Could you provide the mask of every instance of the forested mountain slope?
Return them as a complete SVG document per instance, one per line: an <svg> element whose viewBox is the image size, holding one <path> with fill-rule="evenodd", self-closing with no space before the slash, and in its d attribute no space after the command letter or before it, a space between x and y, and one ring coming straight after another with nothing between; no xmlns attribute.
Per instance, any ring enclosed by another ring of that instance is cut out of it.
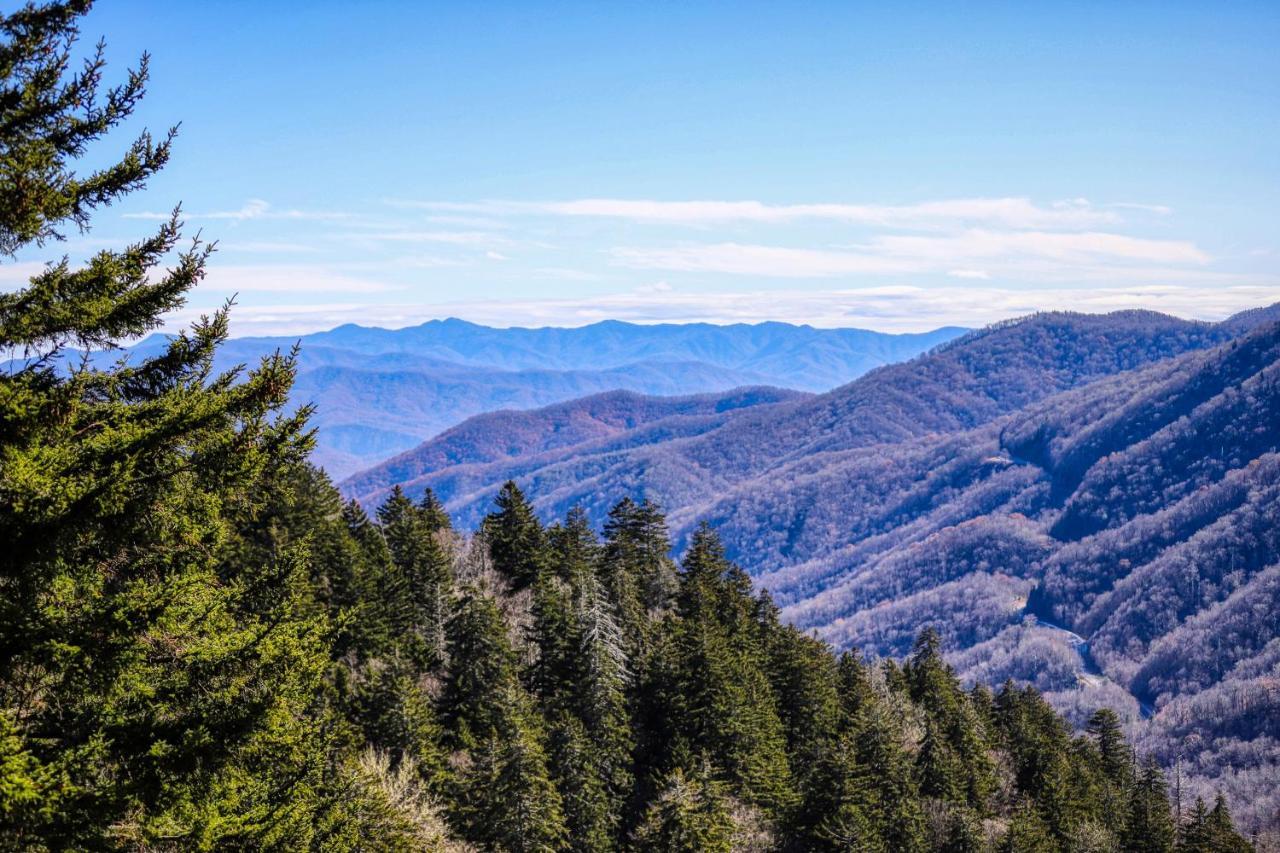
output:
<svg viewBox="0 0 1280 853"><path fill-rule="evenodd" d="M907 359L966 331L951 327L918 334L890 334L854 329L823 329L779 323L748 325L675 324L641 325L609 321L576 328L491 328L451 318L395 330L349 325L300 337L232 338L217 352L216 368L255 363L264 355L300 344L293 405L313 404L312 424L319 429L312 459L337 479L408 450L472 416L501 409L531 409L607 391L625 390L648 395L692 395L760 384L823 392L877 367ZM123 351L134 362L163 353L172 338L156 334ZM95 362L106 365L121 354L101 353Z"/></svg>
<svg viewBox="0 0 1280 853"><path fill-rule="evenodd" d="M638 362L625 367L600 370L510 370L485 368L385 369L377 363L352 367L325 366L308 369L304 354L293 398L296 402L313 401L316 408L313 422L319 430L313 460L337 478L411 447L474 415L507 408L527 409L621 388L649 395L678 395L727 389L762 382L762 377L701 363Z"/></svg>
<svg viewBox="0 0 1280 853"><path fill-rule="evenodd" d="M1155 715L1138 727L1144 745L1166 760L1183 760L1188 790L1227 789L1255 828L1273 822L1280 799L1279 585L1280 538L1280 329L1267 325L1219 347L1123 374L1054 397L977 430L828 458L806 476L793 466L777 476L792 484L752 504L743 490L727 496L710 517L737 551L803 558L757 577L782 603L784 618L839 645L903 655L920 623L937 625L967 679L998 683L1009 677L1033 682L1079 719L1100 703ZM767 510L779 527L762 533L754 520Z"/></svg>
<svg viewBox="0 0 1280 853"><path fill-rule="evenodd" d="M446 468L412 482L437 489L462 519L476 519L485 482L515 473L545 514L577 503L597 512L610 488L667 502L678 535L694 518L705 518L781 606L784 619L837 645L892 655L906 654L921 624L935 625L965 678L996 684L1009 677L1033 682L1079 721L1100 703L1125 712L1147 747L1170 761L1181 748L1189 788L1204 793L1224 785L1251 826L1263 826L1277 804L1279 605L1274 567L1280 559L1277 363L1280 329L1261 312L1219 326L1185 323L1149 313L1090 317L1051 314L975 333L915 361L885 368L832 393L744 412L708 433L628 446L627 434L522 459Z"/></svg>
<svg viewBox="0 0 1280 853"><path fill-rule="evenodd" d="M644 427L647 434L658 436L709 430L723 423L728 415L756 406L773 404L810 396L800 392L767 387L749 387L721 393L679 397L645 396L626 391L612 391L532 410L503 410L475 416L425 443L347 480L343 488L369 502L380 502L394 485L404 485L412 491L418 478L455 465L473 467L587 446L593 446Z"/></svg>
<svg viewBox="0 0 1280 853"><path fill-rule="evenodd" d="M1146 312L1122 312L1105 316L1046 314L972 333L911 361L882 368L834 391L736 417L713 430L663 441L610 442L600 447L582 446L539 457L476 466L468 459L465 478L445 467L415 481L412 493L431 486L461 520L474 521L484 506L484 497L513 475L527 488L540 511L554 515L580 503L595 518L602 517L611 494L640 491L670 509L679 529L740 485L762 476L766 492L789 482L775 475L791 465L825 467L830 454L970 429L1054 393L1105 376L1227 339L1230 334L1221 328ZM776 561L775 553L750 556L759 564ZM778 528L766 519L761 530Z"/></svg>

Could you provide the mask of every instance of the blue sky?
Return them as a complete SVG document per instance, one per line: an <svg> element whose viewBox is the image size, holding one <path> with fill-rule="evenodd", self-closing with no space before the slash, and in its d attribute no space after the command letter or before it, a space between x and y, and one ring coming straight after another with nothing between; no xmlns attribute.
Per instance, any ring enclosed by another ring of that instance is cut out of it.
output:
<svg viewBox="0 0 1280 853"><path fill-rule="evenodd" d="M1208 319L1280 298L1280 101L1280 7L1273 3L1030 3L960 9L961 4L749 3L138 3L107 0L85 20L85 37L105 36L117 72L146 48L154 55L151 91L129 130L184 123L172 164L149 188L99 216L92 233L65 246L74 255L146 233L151 217L182 201L190 226L221 242L209 275L177 322L238 292L234 333L299 333L347 322L399 326L448 315L499 325L578 325L607 317L635 320L788 321L897 330L985 322L1038 309L1147 307ZM56 249L6 265L11 280Z"/></svg>

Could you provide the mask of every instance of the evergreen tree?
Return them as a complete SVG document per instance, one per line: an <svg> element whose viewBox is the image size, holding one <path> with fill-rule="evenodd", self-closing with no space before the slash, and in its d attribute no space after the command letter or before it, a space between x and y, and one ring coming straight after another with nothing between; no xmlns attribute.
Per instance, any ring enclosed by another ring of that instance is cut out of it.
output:
<svg viewBox="0 0 1280 853"><path fill-rule="evenodd" d="M550 776L540 734L532 719L518 713L504 720L508 727L491 733L470 750L470 763L462 773L457 801L457 817L467 838L488 848L521 853L565 850L568 838L561 797Z"/></svg>
<svg viewBox="0 0 1280 853"><path fill-rule="evenodd" d="M912 699L924 709L929 718L924 748L918 759L923 791L928 795L955 802L965 801L974 808L981 810L994 787L994 772L987 755L988 746L981 719L959 686L953 674L942 658L940 636L929 627L920 634L904 673Z"/></svg>
<svg viewBox="0 0 1280 853"><path fill-rule="evenodd" d="M987 848L982 836L980 821L975 811L962 807L952 807L947 811L942 835L935 846L939 853L983 853Z"/></svg>
<svg viewBox="0 0 1280 853"><path fill-rule="evenodd" d="M455 745L464 748L475 746L502 729L506 715L512 710L506 706L519 689L515 654L507 637L506 626L494 602L486 596L472 590L464 594L447 628L449 666L442 704L444 718Z"/></svg>
<svg viewBox="0 0 1280 853"><path fill-rule="evenodd" d="M1101 708L1092 714L1085 729L1094 740L1098 751L1101 771L1110 783L1121 788L1128 788L1133 782L1133 764L1131 751L1126 744L1118 715L1111 708Z"/></svg>
<svg viewBox="0 0 1280 853"><path fill-rule="evenodd" d="M406 635L401 637L402 648L424 669L442 660L445 642L445 625L448 619L453 583L450 561L436 537L436 529L424 510L414 505L397 485L378 511L378 517L398 579L394 587L403 599L389 602L389 606L400 613Z"/></svg>
<svg viewBox="0 0 1280 853"><path fill-rule="evenodd" d="M726 853L732 849L733 825L728 812L728 806L718 784L704 770L688 775L677 767L666 777L658 795L647 807L634 834L634 849L667 853Z"/></svg>
<svg viewBox="0 0 1280 853"><path fill-rule="evenodd" d="M544 572L534 581L532 609L533 622L531 638L537 649L537 655L528 677L529 687L549 712L571 708L579 673L579 662L577 658L579 630L575 617L569 591L565 584L548 572Z"/></svg>
<svg viewBox="0 0 1280 853"><path fill-rule="evenodd" d="M841 712L837 662L825 645L778 621L777 609L766 593L757 601L757 618L764 636L764 653L766 672L777 701L778 714L786 736L787 748L801 788L805 786L805 777L837 736Z"/></svg>
<svg viewBox="0 0 1280 853"><path fill-rule="evenodd" d="M588 731L575 716L561 712L552 720L550 728L550 766L563 802L570 849L577 851L604 851L616 849L616 840L620 835L621 806L605 778L609 768L599 761L597 751Z"/></svg>
<svg viewBox="0 0 1280 853"><path fill-rule="evenodd" d="M587 579L596 577L601 555L601 549L586 513L581 507L574 506L569 511L563 524L556 524L548 532L552 566L555 574L576 593L580 592Z"/></svg>
<svg viewBox="0 0 1280 853"><path fill-rule="evenodd" d="M543 722L519 680L515 659L501 614L492 600L472 590L465 594L448 626L449 664L443 704L447 733L455 746L466 751L467 761L458 781L455 816L466 838L502 849L524 851L560 849L566 835L562 802L548 769Z"/></svg>
<svg viewBox="0 0 1280 853"><path fill-rule="evenodd" d="M628 642L630 654L635 657L643 656L648 638L649 621L647 611L645 580L648 557L645 544L640 535L640 508L629 498L624 498L610 510L604 527L605 541L603 558L600 567L600 576L608 596L614 603Z"/></svg>
<svg viewBox="0 0 1280 853"><path fill-rule="evenodd" d="M1108 708L1103 708L1096 711L1087 722L1086 730L1095 747L1097 775L1100 780L1098 795L1100 800L1101 821L1109 830L1117 835L1123 833L1128 807L1129 792L1133 784L1133 755L1125 740L1119 718L1114 711Z"/></svg>
<svg viewBox="0 0 1280 853"><path fill-rule="evenodd" d="M1059 853L1061 848L1033 803L1024 801L1013 816L1007 833L1001 846L1001 853Z"/></svg>
<svg viewBox="0 0 1280 853"><path fill-rule="evenodd" d="M765 673L765 661L754 626L755 602L737 587L734 569L725 559L717 536L704 526L695 535L683 565L679 598L680 621L673 623L676 689L681 700L678 730L693 755L704 753L713 756L719 771L741 788L744 799L764 807L774 818L782 816L796 801L776 699Z"/></svg>
<svg viewBox="0 0 1280 853"><path fill-rule="evenodd" d="M880 836L887 850L908 852L925 850L924 821L919 793L912 777L911 764L894 724L888 717L889 710L877 703L863 710L858 726L858 759L874 783L876 791L873 815Z"/></svg>
<svg viewBox="0 0 1280 853"><path fill-rule="evenodd" d="M444 505L438 498L432 489L426 488L418 505L419 513L428 531L433 534L452 530L452 522Z"/></svg>
<svg viewBox="0 0 1280 853"><path fill-rule="evenodd" d="M1070 837L1072 828L1097 807L1095 777L1090 771L1090 752L1072 740L1069 726L1032 687L1021 689L1007 682L996 698L995 716L1002 743L1010 753L1019 790L1035 803L1042 818L1058 840L1063 843Z"/></svg>
<svg viewBox="0 0 1280 853"><path fill-rule="evenodd" d="M1149 759L1143 767L1131 791L1126 828L1122 839L1125 849L1137 853L1165 853L1174 849L1176 833L1169 803L1165 778L1159 767L1153 760Z"/></svg>
<svg viewBox="0 0 1280 853"><path fill-rule="evenodd" d="M824 752L818 757L812 770L800 821L809 836L808 845L817 850L844 851L850 850L881 851L887 849L880 835L879 811L881 805L877 790L877 780L871 777L869 768L859 763L855 739L851 731L832 741Z"/></svg>
<svg viewBox="0 0 1280 853"><path fill-rule="evenodd" d="M927 722L925 728L925 734L917 759L917 770L920 781L920 790L923 795L957 803L962 800L966 769L957 754L933 722Z"/></svg>
<svg viewBox="0 0 1280 853"><path fill-rule="evenodd" d="M355 637L353 642L361 658L374 657L390 651L409 629L411 617L407 581L392 561L390 551L382 531L368 516L358 502L352 500L343 506L342 519L357 549L355 576L359 592L356 608L348 624Z"/></svg>
<svg viewBox="0 0 1280 853"><path fill-rule="evenodd" d="M911 761L903 746L897 725L871 681L868 670L855 653L844 653L835 663L838 702L834 735L824 742L802 777L803 800L795 824L809 847L825 850L846 850L850 849L918 851L925 849L919 790L913 777Z"/></svg>
<svg viewBox="0 0 1280 853"><path fill-rule="evenodd" d="M310 446L306 407L284 415L294 358L276 353L248 372L214 373L213 358L229 329L226 309L199 321L154 356L127 365L106 359L103 352L156 328L203 276L210 249L197 240L180 250L181 229L176 212L156 233L120 250L101 250L77 268L66 258L49 265L21 289L0 295L0 349L22 359L0 376L0 690L3 768L0 846L22 849L98 849L110 847L302 847L325 835L341 816L349 838L364 826L338 792L354 778L354 764L342 755L340 730L323 698L330 632L306 543L256 539L254 548L239 548ZM130 117L149 79L146 58L116 87L104 87L105 53L101 45L73 70L78 19L90 4L72 0L25 6L0 20L0 251L7 255L88 229L93 212L139 188L167 162L173 136L139 135L118 161L82 173L77 167L92 145Z"/></svg>
<svg viewBox="0 0 1280 853"><path fill-rule="evenodd" d="M678 587L676 566L669 556L670 546L665 516L660 505L645 497L629 518L627 535L640 584L641 603L650 611L662 610L668 606Z"/></svg>
<svg viewBox="0 0 1280 853"><path fill-rule="evenodd" d="M1189 818L1179 827L1177 849L1181 853L1250 853L1254 847L1235 830L1224 796L1218 793L1212 811L1207 807L1202 798L1198 798Z"/></svg>
<svg viewBox="0 0 1280 853"><path fill-rule="evenodd" d="M1236 831L1229 812L1225 797L1220 792L1215 799L1215 804L1205 820L1206 834L1210 849L1216 853L1249 853L1254 848Z"/></svg>
<svg viewBox="0 0 1280 853"><path fill-rule="evenodd" d="M683 619L719 619L718 607L721 603L722 582L728 565L721 542L708 523L702 521L695 530L682 562L676 610Z"/></svg>
<svg viewBox="0 0 1280 853"><path fill-rule="evenodd" d="M1178 829L1178 841L1177 848L1180 853L1208 853L1214 849L1212 843L1208 826L1208 809L1202 797L1197 798L1191 814Z"/></svg>
<svg viewBox="0 0 1280 853"><path fill-rule="evenodd" d="M387 663L367 670L367 682L359 688L356 716L360 723L366 743L393 757L392 764L409 759L431 791L442 791L446 774L444 757L440 744L442 734L431 699L412 674L411 668L402 659L393 659Z"/></svg>
<svg viewBox="0 0 1280 853"><path fill-rule="evenodd" d="M508 481L502 488L495 501L497 511L484 518L482 529L494 567L518 589L531 585L538 576L547 560L545 533L532 508L514 481Z"/></svg>

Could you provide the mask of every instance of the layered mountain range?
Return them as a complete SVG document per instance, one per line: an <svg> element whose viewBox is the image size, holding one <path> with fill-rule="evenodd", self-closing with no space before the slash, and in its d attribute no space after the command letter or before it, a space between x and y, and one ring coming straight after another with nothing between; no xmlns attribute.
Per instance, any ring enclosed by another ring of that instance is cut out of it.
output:
<svg viewBox="0 0 1280 853"><path fill-rule="evenodd" d="M547 519L580 505L597 521L620 496L647 497L665 506L678 539L704 518L720 532L732 557L769 589L786 619L840 646L899 656L925 624L939 628L957 671L969 682L1031 681L1077 719L1102 703L1125 712L1142 747L1179 769L1188 792L1228 791L1244 825L1264 825L1280 803L1280 416L1280 330L1274 306L1210 325L1144 312L1037 315L968 334L908 362L883 367L828 393L799 397L745 391L755 404L670 411L648 402L632 426L615 417L608 429L564 429L574 418L614 406L599 398L461 427L343 483L344 491L372 505L399 483L414 496L431 487L463 525L476 523L502 481L515 478Z"/></svg>
<svg viewBox="0 0 1280 853"><path fill-rule="evenodd" d="M216 368L253 363L266 354L300 345L299 370L291 399L316 407L311 422L318 429L314 461L336 480L413 447L472 416L501 409L529 409L607 391L625 390L647 395L692 395L746 386L765 385L824 392L879 366L908 359L966 331L955 327L918 334L890 334L854 329L822 329L778 323L747 325L674 324L642 325L610 321L574 328L491 328L450 318L396 330L349 325L300 337L239 338L228 341L218 352ZM126 358L156 355L169 338L156 334L122 353ZM114 360L120 353L98 353L99 360Z"/></svg>

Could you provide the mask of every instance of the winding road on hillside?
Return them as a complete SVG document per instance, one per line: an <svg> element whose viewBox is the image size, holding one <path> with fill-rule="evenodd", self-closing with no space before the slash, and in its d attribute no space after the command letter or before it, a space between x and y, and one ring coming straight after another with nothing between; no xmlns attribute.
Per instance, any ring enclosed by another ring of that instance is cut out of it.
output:
<svg viewBox="0 0 1280 853"><path fill-rule="evenodd" d="M1105 682L1117 683L1102 671L1090 653L1088 640L1075 632L1034 615L1027 614L1036 624L1062 634L1080 658L1081 664L1081 680L1089 686L1099 686ZM1150 718L1155 712L1154 707L1134 697L1143 718Z"/></svg>

